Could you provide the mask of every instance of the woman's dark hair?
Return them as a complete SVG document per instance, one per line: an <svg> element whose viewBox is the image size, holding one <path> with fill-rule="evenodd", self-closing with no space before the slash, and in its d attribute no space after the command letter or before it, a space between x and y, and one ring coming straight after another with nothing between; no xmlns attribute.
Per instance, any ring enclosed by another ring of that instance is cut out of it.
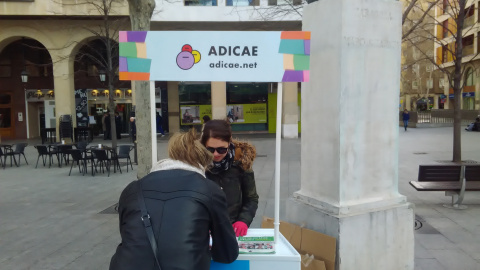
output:
<svg viewBox="0 0 480 270"><path fill-rule="evenodd" d="M211 120L209 116L208 115L204 115L203 117L204 123L205 123Z"/></svg>
<svg viewBox="0 0 480 270"><path fill-rule="evenodd" d="M204 125L200 140L203 145L206 145L206 142L211 138L219 139L226 142L230 142L232 137L232 133L230 125L230 123L225 120L211 120L204 124Z"/></svg>

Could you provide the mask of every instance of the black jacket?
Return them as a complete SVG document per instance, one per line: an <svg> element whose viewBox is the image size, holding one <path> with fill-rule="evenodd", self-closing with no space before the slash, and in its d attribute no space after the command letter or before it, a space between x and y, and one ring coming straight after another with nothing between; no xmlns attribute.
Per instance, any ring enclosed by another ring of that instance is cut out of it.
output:
<svg viewBox="0 0 480 270"><path fill-rule="evenodd" d="M238 246L234 232L227 215L225 196L218 186L198 173L179 169L152 172L141 180L146 206L152 221L152 225L158 246L158 256L162 270L174 269L179 270L209 270L211 259L224 263L231 263L238 257ZM142 221L137 199L137 185L133 182L122 191L119 203L119 209L120 230L122 241L111 260L110 270L157 270L154 257ZM213 242L211 250L209 250L209 229L211 233Z"/></svg>
<svg viewBox="0 0 480 270"><path fill-rule="evenodd" d="M230 169L220 172L216 174L208 171L206 173L207 177L212 180L220 186L224 192L226 196L230 222L233 223L237 221L241 221L247 224L249 227L256 214L258 206L258 201L259 197L256 191L256 187L254 173L252 169L253 162L256 156L256 151L253 145L248 143L234 140L233 142L235 146L235 156L233 164Z"/></svg>

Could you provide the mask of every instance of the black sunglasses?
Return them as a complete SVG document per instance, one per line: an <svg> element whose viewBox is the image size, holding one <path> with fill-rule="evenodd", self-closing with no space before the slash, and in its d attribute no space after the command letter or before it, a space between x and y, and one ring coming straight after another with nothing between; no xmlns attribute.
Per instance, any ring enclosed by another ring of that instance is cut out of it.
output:
<svg viewBox="0 0 480 270"><path fill-rule="evenodd" d="M214 153L216 150L218 154L225 154L227 152L228 148L222 147L215 148L211 147L206 147L206 149L212 153Z"/></svg>

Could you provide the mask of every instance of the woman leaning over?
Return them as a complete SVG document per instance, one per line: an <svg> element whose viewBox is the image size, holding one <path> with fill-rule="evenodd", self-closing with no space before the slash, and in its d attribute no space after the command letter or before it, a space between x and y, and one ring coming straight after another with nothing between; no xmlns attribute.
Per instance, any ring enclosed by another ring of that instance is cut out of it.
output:
<svg viewBox="0 0 480 270"><path fill-rule="evenodd" d="M237 236L241 236L245 235L256 213L258 206L258 194L257 196L254 174L252 168L253 162L256 156L256 151L253 145L235 140L232 140L232 133L230 123L224 120L210 120L204 125L201 137L201 142L213 155L213 166L207 170L206 176L220 186L225 193L230 220Z"/></svg>
<svg viewBox="0 0 480 270"><path fill-rule="evenodd" d="M209 270L211 259L224 263L231 263L238 257L238 245L228 215L224 193L218 186L205 177L205 167L211 163L212 155L196 139L195 133L192 129L189 133L175 135L170 139L168 147L169 159L160 160L152 169L151 173L139 180L131 183L122 192L119 202L119 217L121 241L110 263L110 270L159 270L142 220L139 201L137 197L140 190L145 198L145 203L151 222L158 249L157 255L159 264L162 270L176 269L181 270L189 270L194 269ZM210 233L212 237L212 246L209 250L209 237Z"/></svg>

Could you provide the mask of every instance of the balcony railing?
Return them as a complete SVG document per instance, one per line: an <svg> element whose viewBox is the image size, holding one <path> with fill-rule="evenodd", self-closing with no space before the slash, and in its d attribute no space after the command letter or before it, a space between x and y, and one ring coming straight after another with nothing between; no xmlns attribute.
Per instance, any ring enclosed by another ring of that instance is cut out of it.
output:
<svg viewBox="0 0 480 270"><path fill-rule="evenodd" d="M471 16L466 18L465 17L464 24L463 28L466 28L474 25L475 23L475 16Z"/></svg>
<svg viewBox="0 0 480 270"><path fill-rule="evenodd" d="M474 48L473 44L471 45L463 46L462 56L466 56L474 54Z"/></svg>

